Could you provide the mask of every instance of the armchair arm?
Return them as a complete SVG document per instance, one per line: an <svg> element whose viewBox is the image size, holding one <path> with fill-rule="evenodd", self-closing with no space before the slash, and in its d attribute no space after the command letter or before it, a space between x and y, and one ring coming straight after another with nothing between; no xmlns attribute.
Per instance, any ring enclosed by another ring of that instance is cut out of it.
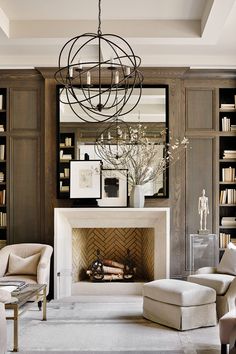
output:
<svg viewBox="0 0 236 354"><path fill-rule="evenodd" d="M0 251L0 277L3 277L7 271L8 263L9 256L10 250L8 246L3 247Z"/></svg>
<svg viewBox="0 0 236 354"><path fill-rule="evenodd" d="M37 271L40 271L46 268L50 262L53 249L51 246L45 246L41 253L41 255L40 260L38 264Z"/></svg>
<svg viewBox="0 0 236 354"><path fill-rule="evenodd" d="M47 291L48 293L49 285L49 281L50 263L51 257L53 250L53 248L52 247L47 245L48 246L45 246L41 253L41 257L37 268L37 283L42 284L47 284Z"/></svg>
<svg viewBox="0 0 236 354"><path fill-rule="evenodd" d="M216 273L216 269L218 268L214 267L201 267L203 268L199 268L195 273L196 274L211 274Z"/></svg>
<svg viewBox="0 0 236 354"><path fill-rule="evenodd" d="M228 311L235 309L236 289L236 276L233 281L231 283L229 287L227 292L226 292L225 296L227 300L228 307Z"/></svg>

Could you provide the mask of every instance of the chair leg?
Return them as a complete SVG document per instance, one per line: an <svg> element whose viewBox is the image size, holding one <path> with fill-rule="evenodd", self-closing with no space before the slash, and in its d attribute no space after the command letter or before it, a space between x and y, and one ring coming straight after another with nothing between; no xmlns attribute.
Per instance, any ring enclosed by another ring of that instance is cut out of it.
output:
<svg viewBox="0 0 236 354"><path fill-rule="evenodd" d="M42 301L38 301L38 306L40 312L42 308Z"/></svg>

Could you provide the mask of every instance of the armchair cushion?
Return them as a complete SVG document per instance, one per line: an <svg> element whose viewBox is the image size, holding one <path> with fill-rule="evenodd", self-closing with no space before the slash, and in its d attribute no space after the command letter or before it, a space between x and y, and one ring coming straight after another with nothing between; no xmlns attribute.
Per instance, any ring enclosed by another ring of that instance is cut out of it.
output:
<svg viewBox="0 0 236 354"><path fill-rule="evenodd" d="M42 253L37 253L28 257L24 258L21 257L13 253L10 253L9 257L8 268L6 275L20 275L18 274L27 275L36 275L37 273L37 268L41 254Z"/></svg>
<svg viewBox="0 0 236 354"><path fill-rule="evenodd" d="M223 256L217 268L217 272L227 274L236 275L236 249L232 248L227 248L225 251Z"/></svg>
<svg viewBox="0 0 236 354"><path fill-rule="evenodd" d="M217 295L222 295L226 293L231 283L234 279L235 277L231 275L225 274L220 274L215 273L211 274L197 274L188 276L188 281L199 284L200 285L207 286L212 288L216 290Z"/></svg>

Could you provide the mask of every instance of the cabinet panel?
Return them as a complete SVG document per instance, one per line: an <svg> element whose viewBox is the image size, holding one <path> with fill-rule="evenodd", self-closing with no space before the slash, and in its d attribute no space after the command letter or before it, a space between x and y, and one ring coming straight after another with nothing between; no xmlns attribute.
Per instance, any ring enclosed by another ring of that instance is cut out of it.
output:
<svg viewBox="0 0 236 354"><path fill-rule="evenodd" d="M39 108L38 99L39 95L37 90L32 88L28 89L23 89L15 88L10 90L10 105L11 109L10 116L10 130L25 130L23 129L32 130L37 130L39 127Z"/></svg>
<svg viewBox="0 0 236 354"><path fill-rule="evenodd" d="M214 97L214 90L210 89L186 89L186 105L187 109L186 114L186 126L187 130L195 130L204 129L210 130L214 129L215 124L214 123L214 111L213 107Z"/></svg>
<svg viewBox="0 0 236 354"><path fill-rule="evenodd" d="M188 238L189 234L195 233L199 230L200 224L200 218L198 212L198 199L202 193L202 190L205 189L209 202L209 214L207 220L207 229L212 230L213 197L213 184L212 182L214 177L213 174L213 159L214 139L210 138L192 138L190 141L191 150L190 148L187 152L186 167L186 234Z"/></svg>
<svg viewBox="0 0 236 354"><path fill-rule="evenodd" d="M31 242L40 242L40 221L41 217L40 212L40 196L41 192L40 181L40 141L38 137L22 137L14 137L10 138L10 161L10 203L11 207L10 220L10 243Z"/></svg>

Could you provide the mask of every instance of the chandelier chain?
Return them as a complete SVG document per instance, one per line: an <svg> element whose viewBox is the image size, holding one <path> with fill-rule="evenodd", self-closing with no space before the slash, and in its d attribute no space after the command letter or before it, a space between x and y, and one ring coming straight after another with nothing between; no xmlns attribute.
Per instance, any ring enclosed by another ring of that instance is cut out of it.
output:
<svg viewBox="0 0 236 354"><path fill-rule="evenodd" d="M101 31L101 0L99 0L98 5L98 34L99 34L103 33Z"/></svg>

